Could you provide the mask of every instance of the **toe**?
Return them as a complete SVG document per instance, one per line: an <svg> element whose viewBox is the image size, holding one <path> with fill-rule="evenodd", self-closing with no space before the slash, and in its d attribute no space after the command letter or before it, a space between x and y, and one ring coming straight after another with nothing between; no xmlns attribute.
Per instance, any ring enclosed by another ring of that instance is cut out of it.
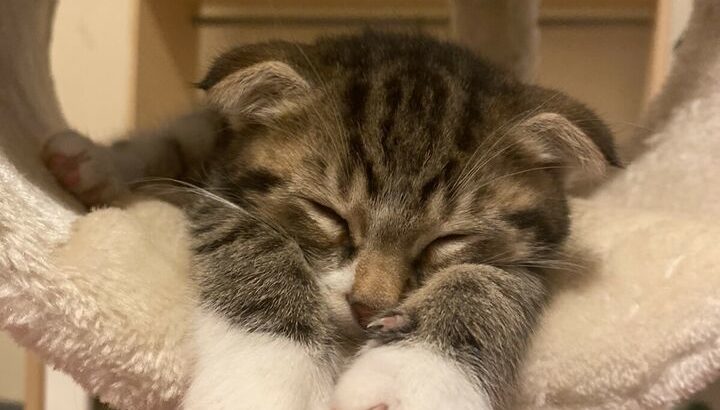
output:
<svg viewBox="0 0 720 410"><path fill-rule="evenodd" d="M369 323L367 327L368 330L379 332L390 331L405 327L408 323L407 318L402 314L395 312L388 315L375 320Z"/></svg>

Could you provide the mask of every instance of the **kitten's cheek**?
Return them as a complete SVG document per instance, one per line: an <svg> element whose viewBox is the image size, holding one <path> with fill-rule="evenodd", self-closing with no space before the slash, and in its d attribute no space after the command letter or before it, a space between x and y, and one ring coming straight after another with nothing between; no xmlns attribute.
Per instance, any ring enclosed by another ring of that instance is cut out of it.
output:
<svg viewBox="0 0 720 410"><path fill-rule="evenodd" d="M492 410L487 396L484 391L472 384L456 366L428 348L421 345L402 346L394 345L386 345L364 351L341 377L334 392L331 408L337 410L366 410L375 409L398 410L434 410L438 409L459 410Z"/></svg>

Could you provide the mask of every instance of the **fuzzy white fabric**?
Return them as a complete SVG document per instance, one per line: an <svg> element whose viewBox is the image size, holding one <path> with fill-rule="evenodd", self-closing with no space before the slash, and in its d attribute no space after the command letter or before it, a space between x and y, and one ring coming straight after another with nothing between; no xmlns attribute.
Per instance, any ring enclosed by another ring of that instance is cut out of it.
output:
<svg viewBox="0 0 720 410"><path fill-rule="evenodd" d="M636 409L665 408L696 391L718 376L720 363L720 257L716 245L720 240L720 185L716 153L720 151L720 4L715 0L696 0L697 7L671 78L649 118L653 130L648 151L588 200L573 202L575 237L582 247L592 250L593 265L585 273L558 274L558 291L537 334L521 380L518 409ZM47 63L48 29L54 4L50 1L0 0L0 259L0 326L111 405L121 409L175 408L185 392L193 355L186 342L194 304L189 277L189 257L184 217L177 209L158 201L142 200L123 209L103 209L80 217L79 209L53 183L37 159L37 141L65 126L54 96Z"/></svg>
<svg viewBox="0 0 720 410"><path fill-rule="evenodd" d="M557 292L537 334L523 374L519 409L650 409L665 408L692 394L717 377L720 366L720 259L716 244L720 238L720 226L677 213L606 207L590 202L576 201L573 205L575 220L574 235L578 241L594 251L595 261L585 272L558 275Z"/></svg>

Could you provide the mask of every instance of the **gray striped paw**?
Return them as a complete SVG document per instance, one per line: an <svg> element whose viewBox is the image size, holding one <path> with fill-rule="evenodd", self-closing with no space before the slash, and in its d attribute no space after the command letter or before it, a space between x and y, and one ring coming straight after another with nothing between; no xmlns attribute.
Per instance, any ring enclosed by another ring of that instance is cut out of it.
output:
<svg viewBox="0 0 720 410"><path fill-rule="evenodd" d="M98 145L86 137L76 132L68 130L54 135L47 141L42 152L42 158L48 169L53 174L60 185L75 196L79 201L88 206L107 204L117 198L124 189L124 185L114 170L111 154L108 148Z"/></svg>

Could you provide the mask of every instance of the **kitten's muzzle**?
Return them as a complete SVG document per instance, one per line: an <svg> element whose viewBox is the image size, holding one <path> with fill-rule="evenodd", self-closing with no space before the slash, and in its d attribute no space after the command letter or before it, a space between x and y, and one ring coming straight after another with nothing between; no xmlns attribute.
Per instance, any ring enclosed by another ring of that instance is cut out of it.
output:
<svg viewBox="0 0 720 410"><path fill-rule="evenodd" d="M347 297L348 302L354 317L358 324L364 328L368 325L377 314L394 307L398 304L407 281L408 269L403 259L375 251L376 252L365 252L358 256L358 262L355 272L354 280L351 292Z"/></svg>
<svg viewBox="0 0 720 410"><path fill-rule="evenodd" d="M370 323L373 318L379 311L361 302L352 302L348 301L354 318L359 325L364 328Z"/></svg>

